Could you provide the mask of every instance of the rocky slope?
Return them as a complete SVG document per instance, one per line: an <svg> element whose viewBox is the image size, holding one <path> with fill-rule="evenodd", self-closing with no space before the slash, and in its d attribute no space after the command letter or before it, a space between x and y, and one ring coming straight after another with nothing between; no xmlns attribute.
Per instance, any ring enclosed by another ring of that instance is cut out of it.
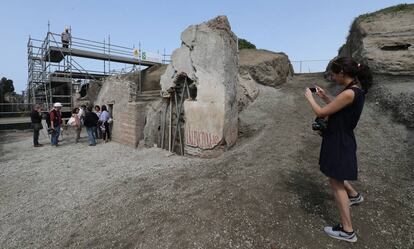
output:
<svg viewBox="0 0 414 249"><path fill-rule="evenodd" d="M239 53L239 72L242 77L247 74L252 78L258 83L264 85L273 86L277 86L281 84L286 83L288 77L293 75L293 68L291 64L287 55L283 53L277 53L270 51L265 50L247 49L242 49Z"/></svg>
<svg viewBox="0 0 414 249"><path fill-rule="evenodd" d="M403 75L414 75L414 4L404 4L387 8L376 12L363 15L355 19L351 27L346 43L339 51L339 56L350 56L361 62L368 64L374 73L380 74Z"/></svg>
<svg viewBox="0 0 414 249"><path fill-rule="evenodd" d="M275 87L285 83L293 74L293 68L287 55L283 53L276 53L271 51L251 49L243 49L239 51L239 83L237 91L237 95L239 110L240 111L252 102L257 97L258 91L256 83Z"/></svg>

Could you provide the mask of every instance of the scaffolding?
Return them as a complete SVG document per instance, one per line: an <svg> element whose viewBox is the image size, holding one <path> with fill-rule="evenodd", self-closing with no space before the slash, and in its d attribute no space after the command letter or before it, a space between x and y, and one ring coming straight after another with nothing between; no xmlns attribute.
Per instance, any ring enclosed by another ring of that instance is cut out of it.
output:
<svg viewBox="0 0 414 249"><path fill-rule="evenodd" d="M111 63L120 63L132 65L132 70L140 70L165 62L165 57L163 60L162 55L149 57L147 53L143 52L139 46L139 49L110 44L110 36L107 41L99 42L75 37L71 37L68 47L63 45L60 34L53 33L49 31L43 40L29 38L27 45L28 61L28 68L27 103L44 105L42 106L49 110L54 102L61 102L63 105L62 112L69 112L73 107L73 93L81 89L81 85L98 80L114 74L125 72L124 70L118 71L111 69ZM104 61L102 70L91 70L87 69L78 62L78 58L83 58Z"/></svg>

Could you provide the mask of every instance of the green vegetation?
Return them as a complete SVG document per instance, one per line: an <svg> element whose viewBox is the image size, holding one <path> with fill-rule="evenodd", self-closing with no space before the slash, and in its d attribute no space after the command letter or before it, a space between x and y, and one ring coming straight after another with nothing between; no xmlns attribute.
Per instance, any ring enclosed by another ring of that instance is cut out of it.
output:
<svg viewBox="0 0 414 249"><path fill-rule="evenodd" d="M398 5L397 5L382 9L375 12L369 13L364 14L359 16L354 20L357 21L367 21L367 22L371 21L371 18L379 14L388 14L402 12L410 11L414 11L414 4L400 4Z"/></svg>
<svg viewBox="0 0 414 249"><path fill-rule="evenodd" d="M14 92L14 89L13 80L9 79L5 78L7 77L2 77L0 81L0 92L5 93L10 93Z"/></svg>
<svg viewBox="0 0 414 249"><path fill-rule="evenodd" d="M245 39L239 38L238 41L238 46L239 50L244 49L256 49L256 46Z"/></svg>
<svg viewBox="0 0 414 249"><path fill-rule="evenodd" d="M6 93L13 93L14 91L13 80L2 77L0 81L0 103L4 103L5 102L4 97Z"/></svg>

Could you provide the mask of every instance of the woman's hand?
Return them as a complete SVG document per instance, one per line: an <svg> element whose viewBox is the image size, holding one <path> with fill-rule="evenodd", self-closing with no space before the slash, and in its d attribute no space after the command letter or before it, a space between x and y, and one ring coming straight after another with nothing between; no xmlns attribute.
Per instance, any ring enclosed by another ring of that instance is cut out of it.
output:
<svg viewBox="0 0 414 249"><path fill-rule="evenodd" d="M327 104L328 104L332 101L330 97L326 94L326 91L322 88L318 86L315 86L316 90L316 94Z"/></svg>
<svg viewBox="0 0 414 249"><path fill-rule="evenodd" d="M325 90L322 88L318 86L315 86L316 90L316 94L321 98L323 98L327 96Z"/></svg>
<svg viewBox="0 0 414 249"><path fill-rule="evenodd" d="M313 94L311 90L308 88L306 88L305 93L305 97L309 100L311 98L313 98Z"/></svg>

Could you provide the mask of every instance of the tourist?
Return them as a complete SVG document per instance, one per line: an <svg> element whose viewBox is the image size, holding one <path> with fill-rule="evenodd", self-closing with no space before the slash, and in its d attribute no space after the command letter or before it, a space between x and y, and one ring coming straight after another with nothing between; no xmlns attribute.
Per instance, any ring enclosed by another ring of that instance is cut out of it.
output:
<svg viewBox="0 0 414 249"><path fill-rule="evenodd" d="M40 105L35 105L31 113L31 120L33 131L33 146L36 147L42 147L43 145L39 143L39 132L42 128L43 129L41 122L42 121L42 117L41 110L42 110Z"/></svg>
<svg viewBox="0 0 414 249"><path fill-rule="evenodd" d="M333 81L345 87L335 98L330 98L321 87L316 87L316 94L327 104L322 108L315 100L310 89L306 89L305 95L310 105L317 116L321 118L328 118L327 128L322 131L322 142L319 161L320 169L329 179L330 186L333 191L336 203L339 210L341 223L335 226L328 226L324 228L325 233L331 237L350 242L356 242L357 238L351 222L350 206L363 202L363 196L356 191L348 181L357 180L358 169L357 168L356 145L355 137L353 131L359 120L364 105L365 95L372 82L372 75L368 66L357 63L353 59L344 57L333 61L331 67L331 73Z"/></svg>
<svg viewBox="0 0 414 249"><path fill-rule="evenodd" d="M78 116L80 120L82 125L83 125L84 120L85 116L86 105L81 105L81 107L79 109Z"/></svg>
<svg viewBox="0 0 414 249"><path fill-rule="evenodd" d="M78 111L78 114L77 114L80 121L80 129L79 133L80 134L81 134L82 127L84 123L85 114L86 106L87 105L81 105L81 106ZM79 139L80 137L80 135L79 135Z"/></svg>
<svg viewBox="0 0 414 249"><path fill-rule="evenodd" d="M92 107L88 107L86 112L85 115L84 124L86 128L87 134L88 136L89 146L94 146L96 145L96 141L93 132L93 128L97 126L98 120L99 120L97 116L93 111L92 113Z"/></svg>
<svg viewBox="0 0 414 249"><path fill-rule="evenodd" d="M107 112L107 107L104 105L102 105L101 110L101 114L99 118L100 124L100 128L102 132L102 137L106 143L107 142L110 141L111 136L110 135L109 125L110 115L108 111Z"/></svg>
<svg viewBox="0 0 414 249"><path fill-rule="evenodd" d="M102 133L100 129L99 128L100 122L98 122L98 125L94 127L94 134L96 139L101 139L102 137ZM99 105L95 105L94 110L94 111L98 118L99 119L101 113L100 108L100 106Z"/></svg>
<svg viewBox="0 0 414 249"><path fill-rule="evenodd" d="M51 145L54 146L58 146L58 138L60 134L61 124L62 126L62 121L61 112L62 104L58 102L57 102L53 105L53 109L50 112L50 122L51 124L49 133L51 134Z"/></svg>
<svg viewBox="0 0 414 249"><path fill-rule="evenodd" d="M75 143L79 143L78 142L80 138L81 128L81 123L78 115L79 111L79 108L74 108L72 112L72 115L70 119L69 119L67 124L75 129Z"/></svg>

